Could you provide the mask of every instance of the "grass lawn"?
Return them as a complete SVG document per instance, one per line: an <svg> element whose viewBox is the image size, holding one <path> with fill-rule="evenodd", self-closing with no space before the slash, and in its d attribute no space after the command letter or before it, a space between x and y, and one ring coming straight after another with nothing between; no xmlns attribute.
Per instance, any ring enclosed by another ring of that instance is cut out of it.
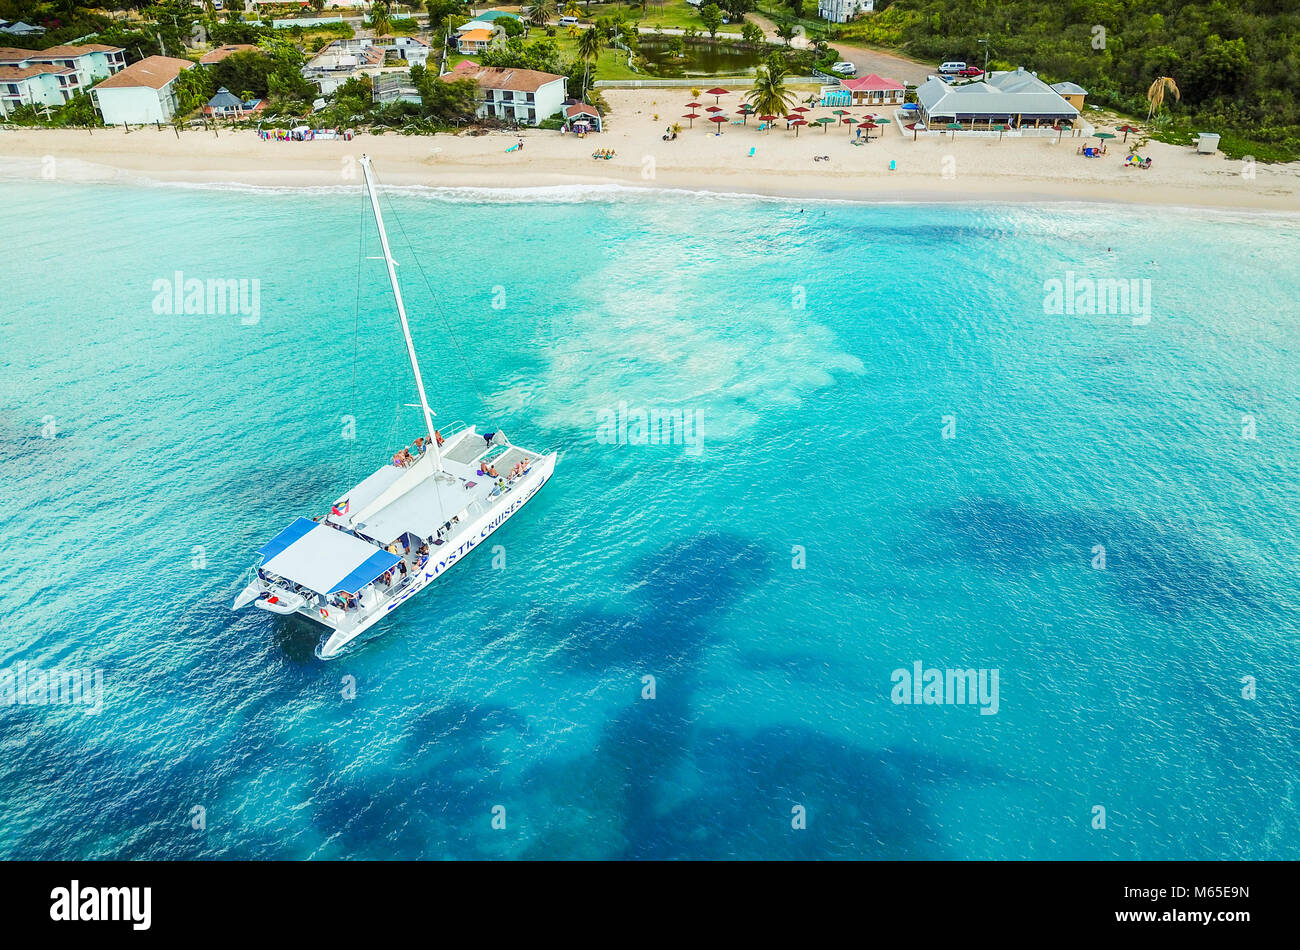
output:
<svg viewBox="0 0 1300 950"><path fill-rule="evenodd" d="M617 49L603 48L592 68L593 72L591 81L646 78L653 78L644 73L639 73L627 67L627 52ZM562 32L554 38L561 52L562 57L567 60L576 60L578 57L576 48L578 40Z"/></svg>
<svg viewBox="0 0 1300 950"><path fill-rule="evenodd" d="M643 11L639 4L610 3L591 3L589 14L581 3L583 26L602 16L618 16L621 12L628 22L638 22L640 26L684 29L691 28L704 33L704 27L697 10L684 0L668 0L658 3L651 1ZM741 34L741 24L723 24L719 30L719 34Z"/></svg>
<svg viewBox="0 0 1300 950"><path fill-rule="evenodd" d="M627 55L624 51L606 48L601 50L599 57L592 67L592 82L599 80L638 79L655 78L647 74L635 72L627 67ZM577 60L576 40L562 33L554 38L563 60ZM452 54L448 59L448 68L452 68L458 63L466 59L478 61L478 57L472 55ZM544 33L537 31L536 36L544 37ZM435 62L432 56L429 62Z"/></svg>

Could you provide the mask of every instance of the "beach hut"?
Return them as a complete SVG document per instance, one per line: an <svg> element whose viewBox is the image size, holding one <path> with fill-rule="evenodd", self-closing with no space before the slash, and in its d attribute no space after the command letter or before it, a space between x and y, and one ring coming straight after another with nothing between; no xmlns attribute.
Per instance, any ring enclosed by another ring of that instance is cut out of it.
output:
<svg viewBox="0 0 1300 950"><path fill-rule="evenodd" d="M594 131L599 132L603 130L601 115L595 107L586 103L573 103L565 107L565 117L571 129L575 131Z"/></svg>

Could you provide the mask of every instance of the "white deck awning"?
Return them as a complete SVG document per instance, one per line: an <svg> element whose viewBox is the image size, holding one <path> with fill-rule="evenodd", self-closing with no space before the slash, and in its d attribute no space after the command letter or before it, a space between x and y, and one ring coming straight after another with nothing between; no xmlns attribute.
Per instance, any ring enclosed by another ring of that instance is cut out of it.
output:
<svg viewBox="0 0 1300 950"><path fill-rule="evenodd" d="M400 558L378 547L336 529L300 517L260 550L263 558L262 568L322 595L343 591L355 593L398 563Z"/></svg>
<svg viewBox="0 0 1300 950"><path fill-rule="evenodd" d="M406 532L424 540L433 537L439 528L470 505L476 498L485 497L495 480L488 478L474 478L464 481L457 478L431 477L422 482L356 526L356 530L383 544L388 544Z"/></svg>

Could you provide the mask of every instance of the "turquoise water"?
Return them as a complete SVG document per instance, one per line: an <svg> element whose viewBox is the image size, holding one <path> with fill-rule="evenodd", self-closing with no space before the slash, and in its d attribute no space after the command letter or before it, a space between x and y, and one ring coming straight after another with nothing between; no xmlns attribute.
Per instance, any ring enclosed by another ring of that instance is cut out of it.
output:
<svg viewBox="0 0 1300 950"><path fill-rule="evenodd" d="M502 428L521 445L562 450L556 477L501 533L505 567L480 551L380 627L384 634L330 663L315 659L313 626L228 608L257 547L298 514L312 514L419 431L381 263L367 259L357 280L361 194L1 183L10 254L0 298L0 665L102 671L102 711L54 705L0 705L0 857L425 857L1300 858L1297 461L1300 457L1300 226L1295 219L1113 207L846 205L617 192L393 197L390 229L438 418ZM1044 285L1067 274L1150 280L1151 320L1046 313ZM999 706L893 704L891 673L914 664L998 670ZM155 313L155 283L185 277L259 280L258 317ZM702 436L697 444L607 444L597 420L618 405L690 413Z"/></svg>

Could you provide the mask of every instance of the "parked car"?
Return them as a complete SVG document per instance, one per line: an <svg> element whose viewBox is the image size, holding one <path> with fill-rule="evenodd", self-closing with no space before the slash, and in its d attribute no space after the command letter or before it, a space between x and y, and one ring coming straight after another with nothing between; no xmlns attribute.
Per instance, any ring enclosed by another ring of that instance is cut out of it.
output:
<svg viewBox="0 0 1300 950"><path fill-rule="evenodd" d="M839 75L852 76L856 73L856 67L853 63L847 62L837 62L831 67L831 71Z"/></svg>
<svg viewBox="0 0 1300 950"><path fill-rule="evenodd" d="M983 75L983 71L981 68L969 66L957 72L960 77L977 77Z"/></svg>
<svg viewBox="0 0 1300 950"><path fill-rule="evenodd" d="M580 21L579 18L571 16L565 16L560 18L559 23L560 26L574 26L578 25Z"/></svg>
<svg viewBox="0 0 1300 950"><path fill-rule="evenodd" d="M942 63L939 68L939 74L958 74L963 70L967 68L967 64L963 61L953 61Z"/></svg>

